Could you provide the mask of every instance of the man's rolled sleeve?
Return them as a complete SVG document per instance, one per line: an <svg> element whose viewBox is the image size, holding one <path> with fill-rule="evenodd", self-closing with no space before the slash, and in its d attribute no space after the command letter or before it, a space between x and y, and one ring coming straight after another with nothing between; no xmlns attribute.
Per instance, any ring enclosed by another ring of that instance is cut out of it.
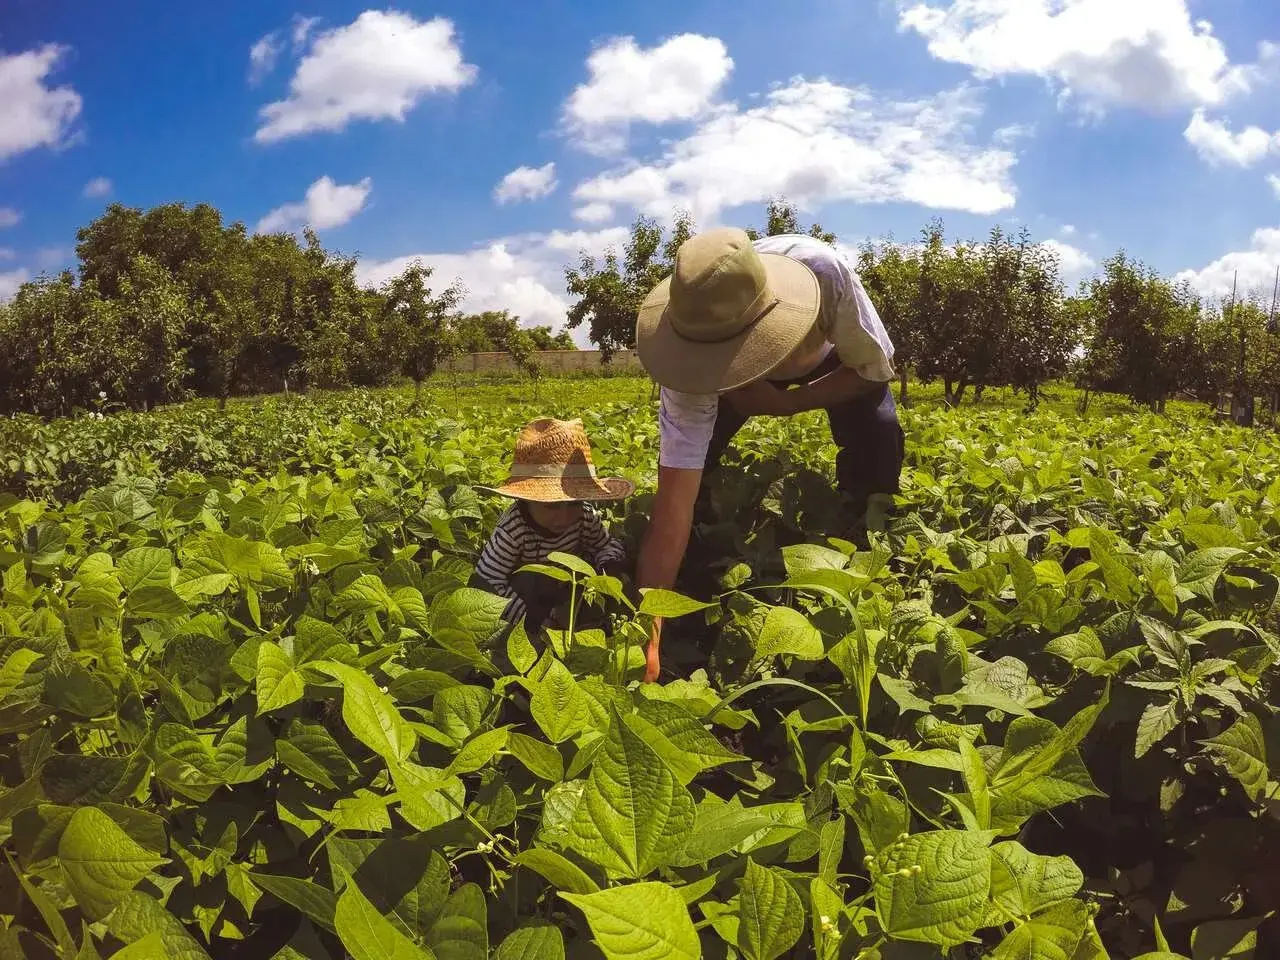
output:
<svg viewBox="0 0 1280 960"><path fill-rule="evenodd" d="M718 408L718 397L714 394L705 395L687 394L663 388L660 393L659 426L659 464L663 467L679 469L703 469L715 426Z"/></svg>
<svg viewBox="0 0 1280 960"><path fill-rule="evenodd" d="M846 279L845 295L836 300L832 336L841 362L856 371L863 379L876 382L890 382L897 376L893 363L894 347L873 304L858 277L851 273Z"/></svg>

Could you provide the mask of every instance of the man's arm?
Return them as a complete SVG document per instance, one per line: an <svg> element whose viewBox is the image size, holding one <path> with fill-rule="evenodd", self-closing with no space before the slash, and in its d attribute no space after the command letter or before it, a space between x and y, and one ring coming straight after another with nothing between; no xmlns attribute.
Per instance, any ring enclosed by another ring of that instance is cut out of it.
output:
<svg viewBox="0 0 1280 960"><path fill-rule="evenodd" d="M642 542L637 562L636 578L638 587L670 589L674 583L686 552L691 532L695 505L702 478L702 469L680 469L660 466L657 486L650 521ZM646 682L657 680L660 664L658 653L662 626L661 618L655 618L647 654Z"/></svg>
<svg viewBox="0 0 1280 960"><path fill-rule="evenodd" d="M786 392L786 401L790 414L819 409L826 409L869 393L884 386L882 382L866 380L853 369L842 365L835 370L808 384L796 387Z"/></svg>
<svg viewBox="0 0 1280 960"><path fill-rule="evenodd" d="M745 415L788 416L811 410L826 409L870 392L883 386L881 382L864 380L853 368L843 366L808 384L786 389L777 386L765 380L758 380L725 395L739 412Z"/></svg>

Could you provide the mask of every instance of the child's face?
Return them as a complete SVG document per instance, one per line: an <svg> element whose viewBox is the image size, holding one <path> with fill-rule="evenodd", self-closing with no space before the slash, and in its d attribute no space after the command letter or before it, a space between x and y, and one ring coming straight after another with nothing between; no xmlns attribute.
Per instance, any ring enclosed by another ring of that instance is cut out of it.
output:
<svg viewBox="0 0 1280 960"><path fill-rule="evenodd" d="M528 505L532 517L538 525L554 533L560 533L570 528L581 516L582 508L580 502L550 503L540 503L530 501Z"/></svg>

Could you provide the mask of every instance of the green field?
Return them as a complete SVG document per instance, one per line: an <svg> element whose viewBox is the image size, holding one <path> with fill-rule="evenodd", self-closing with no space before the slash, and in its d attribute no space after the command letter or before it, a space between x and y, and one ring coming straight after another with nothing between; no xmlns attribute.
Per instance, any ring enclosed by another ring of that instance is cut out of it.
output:
<svg viewBox="0 0 1280 960"><path fill-rule="evenodd" d="M635 479L640 491L610 517L629 545L642 532L656 470L656 420L648 380L620 378L481 385L434 380L417 403L407 390L313 394L54 421L0 420L0 918L0 957L527 958L1035 958L1039 959L1275 957L1280 843L1268 756L1280 748L1272 691L1279 651L1280 441L1212 422L1202 406L1158 416L1105 396L1077 417L1074 390L1047 387L1037 411L1002 390L954 410L926 389L902 415L909 443L897 513L865 550L828 536L843 523L830 482L835 457L822 415L752 422L739 436L695 539L680 593L649 592L635 610L617 581L564 565L581 601L607 613L609 628L502 638L498 599L464 586L501 503L472 488L501 478L518 426L537 415L583 416L602 470ZM662 684L640 685L649 616L667 615Z"/></svg>

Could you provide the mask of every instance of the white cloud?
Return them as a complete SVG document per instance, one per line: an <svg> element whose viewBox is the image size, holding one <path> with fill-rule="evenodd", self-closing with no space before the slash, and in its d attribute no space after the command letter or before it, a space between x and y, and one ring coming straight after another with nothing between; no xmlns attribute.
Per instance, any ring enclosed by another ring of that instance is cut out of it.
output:
<svg viewBox="0 0 1280 960"><path fill-rule="evenodd" d="M291 80L289 98L265 105L260 111L262 123L255 135L256 142L267 143L316 131L340 131L355 119L402 121L424 95L437 92L454 92L475 80L477 68L464 62L451 21L440 17L421 22L400 12L366 10L351 24L318 33Z"/></svg>
<svg viewBox="0 0 1280 960"><path fill-rule="evenodd" d="M538 168L521 166L506 174L494 189L494 198L499 204L538 199L547 196L554 191L558 184L555 175L555 162L549 162Z"/></svg>
<svg viewBox="0 0 1280 960"><path fill-rule="evenodd" d="M266 78L274 69L283 47L278 31L264 35L250 47L249 58L248 81L251 85L256 85Z"/></svg>
<svg viewBox="0 0 1280 960"><path fill-rule="evenodd" d="M13 248L5 247L0 247L0 260L11 260L16 259L16 252Z"/></svg>
<svg viewBox="0 0 1280 960"><path fill-rule="evenodd" d="M23 215L17 210L10 207L0 207L0 229L13 227L21 221Z"/></svg>
<svg viewBox="0 0 1280 960"><path fill-rule="evenodd" d="M632 37L617 38L593 51L586 61L590 79L575 89L564 106L564 122L581 145L598 153L622 149L628 125L636 121L655 124L694 119L704 114L734 66L721 40L695 34L682 34L646 50L638 47Z"/></svg>
<svg viewBox="0 0 1280 960"><path fill-rule="evenodd" d="M1065 96L1075 98L1091 109L1120 105L1160 111L1181 107L1219 105L1233 95L1250 89L1277 57L1274 45L1260 44L1259 64L1234 64L1207 21L1193 21L1186 0L898 0L900 28L921 34L934 58L967 66L982 78L1021 74L1039 76L1050 82Z"/></svg>
<svg viewBox="0 0 1280 960"><path fill-rule="evenodd" d="M109 178L103 177L97 177L90 180L83 189L83 196L90 198L98 198L107 196L113 191L113 183Z"/></svg>
<svg viewBox="0 0 1280 960"><path fill-rule="evenodd" d="M690 136L670 144L661 158L645 163L628 163L578 185L574 191L578 218L603 217L604 208L625 205L647 214L666 217L677 207L688 209L699 223L708 227L722 210L783 195L807 211L825 202L910 202L933 208L989 214L1012 207L1016 196L1010 177L1016 154L1000 146L974 144L972 124L983 112L974 92L963 88L916 101L896 102L881 100L865 89L847 87L824 81L795 80L770 92L759 105L746 109L733 105L721 107Z"/></svg>
<svg viewBox="0 0 1280 960"><path fill-rule="evenodd" d="M1041 242L1042 246L1054 252L1058 256L1061 273L1065 277L1074 277L1093 269L1097 265L1095 260L1086 252L1070 244L1054 239L1048 239Z"/></svg>
<svg viewBox="0 0 1280 960"><path fill-rule="evenodd" d="M1272 188L1278 199L1280 199L1280 176L1272 174L1273 175L1268 175L1268 183Z"/></svg>
<svg viewBox="0 0 1280 960"><path fill-rule="evenodd" d="M1252 292L1263 292L1270 297L1277 267L1280 263L1280 227L1258 229L1253 233L1249 250L1230 252L1202 268L1183 270L1174 277L1175 281L1187 281L1204 296L1219 297L1230 295L1234 281L1238 274L1238 292L1244 296Z"/></svg>
<svg viewBox="0 0 1280 960"><path fill-rule="evenodd" d="M57 67L67 51L66 46L47 44L36 49L12 55L0 55L0 160L40 146L57 147L64 143L82 107L82 97L70 86L48 87L45 78Z"/></svg>
<svg viewBox="0 0 1280 960"><path fill-rule="evenodd" d="M12 271L0 272L0 302L5 302L11 299L17 292L22 283L30 279L30 274L24 269L19 269Z"/></svg>
<svg viewBox="0 0 1280 960"><path fill-rule="evenodd" d="M295 51L302 49L305 45L313 28L320 21L320 17L304 17L297 14L294 18L291 33L292 46Z"/></svg>
<svg viewBox="0 0 1280 960"><path fill-rule="evenodd" d="M1202 158L1210 164L1228 163L1243 167L1248 167L1262 160L1272 151L1280 151L1280 133L1270 133L1256 126L1249 126L1238 132L1231 130L1226 121L1209 119L1203 109L1196 109L1183 135Z"/></svg>
<svg viewBox="0 0 1280 960"><path fill-rule="evenodd" d="M1077 232L1077 228L1071 224L1065 224L1061 226L1059 231L1062 236L1069 237L1074 236Z"/></svg>
<svg viewBox="0 0 1280 960"><path fill-rule="evenodd" d="M378 286L416 261L432 268L435 287L443 288L458 280L467 291L462 308L469 311L508 310L527 326L548 325L557 330L563 326L570 303L565 293L564 269L567 264L576 263L580 250L599 256L610 246L620 249L630 235L626 228L610 228L598 231L557 231L500 238L481 248L461 253L431 253L411 254L387 260L362 262L357 269L358 280L365 285Z"/></svg>
<svg viewBox="0 0 1280 960"><path fill-rule="evenodd" d="M602 223L614 218L614 209L610 204L602 202L593 202L582 205L574 210L574 218L587 223Z"/></svg>
<svg viewBox="0 0 1280 960"><path fill-rule="evenodd" d="M337 184L328 175L318 178L307 190L304 200L280 206L268 213L257 225L256 232L265 233L296 230L306 224L318 230L340 226L346 223L362 210L371 190L371 179L366 177L354 184Z"/></svg>

